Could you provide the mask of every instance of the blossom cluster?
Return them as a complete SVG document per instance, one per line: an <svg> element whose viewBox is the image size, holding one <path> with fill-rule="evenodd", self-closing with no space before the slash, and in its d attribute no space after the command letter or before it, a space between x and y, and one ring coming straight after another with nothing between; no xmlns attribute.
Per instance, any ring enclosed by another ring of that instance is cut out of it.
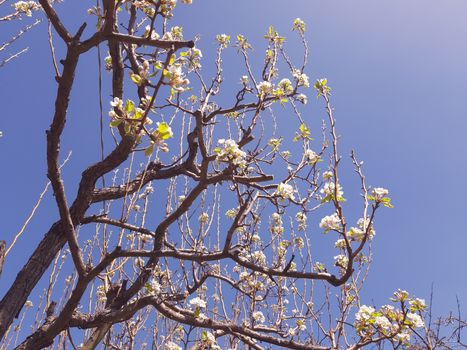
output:
<svg viewBox="0 0 467 350"><path fill-rule="evenodd" d="M305 213L303 212L298 212L295 217L298 224L298 231L304 231L306 230L307 222L307 217Z"/></svg>
<svg viewBox="0 0 467 350"><path fill-rule="evenodd" d="M309 78L305 73L302 73L302 71L298 69L293 69L292 74L293 78L294 77L298 84L298 86L302 86L306 88L310 87Z"/></svg>
<svg viewBox="0 0 467 350"><path fill-rule="evenodd" d="M196 348L199 349L206 349L217 350L221 350L221 349L217 344L215 336L210 332L206 331L203 331L201 340L199 343L199 347Z"/></svg>
<svg viewBox="0 0 467 350"><path fill-rule="evenodd" d="M285 200L287 199L292 200L294 200L295 199L294 194L295 190L294 192L293 186L285 183L280 183L277 187L275 194Z"/></svg>
<svg viewBox="0 0 467 350"><path fill-rule="evenodd" d="M198 297L194 297L196 298L191 299L189 303L197 308L206 308L207 304L206 301L205 301Z"/></svg>
<svg viewBox="0 0 467 350"><path fill-rule="evenodd" d="M42 7L39 4L34 1L19 1L11 5L14 7L14 8L16 12L21 13L28 17L32 17L32 11L38 10Z"/></svg>
<svg viewBox="0 0 467 350"><path fill-rule="evenodd" d="M126 132L130 132L133 125L133 123L137 123L143 120L143 117L145 117L146 111L140 107L136 107L134 102L131 100L126 100L125 103L118 97L114 97L113 101L110 102L110 104L113 109L109 111L109 116L111 119L110 127L115 127L119 125L124 122L126 127ZM152 120L146 116L143 122L147 125L152 125Z"/></svg>
<svg viewBox="0 0 467 350"><path fill-rule="evenodd" d="M269 229L271 233L271 234L282 235L284 231L283 223L281 215L278 213L273 213L271 216Z"/></svg>
<svg viewBox="0 0 467 350"><path fill-rule="evenodd" d="M246 270L240 272L239 275L240 280L243 284L243 289L251 291L266 291L266 284L268 284L270 280L267 275L260 273L256 271L252 273ZM234 269L235 272L239 272L241 268L237 265Z"/></svg>
<svg viewBox="0 0 467 350"><path fill-rule="evenodd" d="M332 177L328 180L330 181L325 182L320 192L324 197L321 202L327 202L333 200L342 201L346 201L343 197L344 192L343 191L342 187L338 182L337 187L337 191L336 189L336 185L332 178ZM328 174L327 171L325 174L329 175ZM331 175L332 176L332 172Z"/></svg>
<svg viewBox="0 0 467 350"><path fill-rule="evenodd" d="M259 323L263 323L265 322L265 318L264 314L260 311L256 311L252 313L252 319Z"/></svg>
<svg viewBox="0 0 467 350"><path fill-rule="evenodd" d="M168 85L172 88L174 92L182 92L188 89L187 85L191 82L186 78L182 70L182 63L173 63L168 66L163 72L165 77L168 81Z"/></svg>
<svg viewBox="0 0 467 350"><path fill-rule="evenodd" d="M320 156L312 150L311 149L307 149L304 154L306 159L310 164L314 164L318 162L320 160Z"/></svg>
<svg viewBox="0 0 467 350"><path fill-rule="evenodd" d="M226 48L230 42L230 36L225 34L218 34L216 37L217 42L222 46L220 47Z"/></svg>
<svg viewBox="0 0 467 350"><path fill-rule="evenodd" d="M332 230L339 231L341 228L341 220L338 214L337 213L333 213L333 214L323 217L320 222L319 227L325 230L325 234L326 233Z"/></svg>
<svg viewBox="0 0 467 350"><path fill-rule="evenodd" d="M175 343L171 341L168 341L165 345L164 349L167 350L182 350L182 348L178 345Z"/></svg>
<svg viewBox="0 0 467 350"><path fill-rule="evenodd" d="M234 140L230 139L224 140L226 139L219 139L218 142L219 146L214 150L216 154L216 159L221 162L227 162L232 164L243 169L246 167L246 152L243 151Z"/></svg>
<svg viewBox="0 0 467 350"><path fill-rule="evenodd" d="M298 30L299 32L304 33L305 31L305 22L299 18L296 18L293 23L293 30Z"/></svg>
<svg viewBox="0 0 467 350"><path fill-rule="evenodd" d="M354 325L357 332L362 338L367 339L382 336L389 337L403 344L407 344L410 339L412 331L415 329L424 327L424 322L421 316L421 312L426 308L425 300L416 298L410 298L408 292L399 290L394 293L393 302L400 302L402 309L397 309L392 305L384 305L378 310L370 306L362 305L355 315L355 320ZM407 301L410 307L407 311Z"/></svg>
<svg viewBox="0 0 467 350"><path fill-rule="evenodd" d="M391 204L391 200L388 196L389 192L387 189L379 187L380 188L373 188L371 194L368 198L369 200L374 201L378 204L382 203L385 207L392 208L393 208L393 205Z"/></svg>
<svg viewBox="0 0 467 350"><path fill-rule="evenodd" d="M372 224L370 226L370 220L369 218L365 219L361 218L357 221L357 227L351 227L351 228L347 233L347 235L350 240L359 242L363 240L365 236L369 236L366 238L370 240L376 235L375 230Z"/></svg>
<svg viewBox="0 0 467 350"><path fill-rule="evenodd" d="M270 82L266 81L261 81L263 82L258 83L257 88L259 95L260 98L263 99L272 93L273 89L273 85Z"/></svg>

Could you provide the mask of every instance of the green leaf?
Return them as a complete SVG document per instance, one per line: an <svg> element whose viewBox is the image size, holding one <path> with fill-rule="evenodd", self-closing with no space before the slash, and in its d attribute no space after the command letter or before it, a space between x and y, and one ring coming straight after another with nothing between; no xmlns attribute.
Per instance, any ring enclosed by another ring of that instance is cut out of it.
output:
<svg viewBox="0 0 467 350"><path fill-rule="evenodd" d="M111 127L117 127L124 121L120 120L114 120L110 122L109 125Z"/></svg>
<svg viewBox="0 0 467 350"><path fill-rule="evenodd" d="M143 80L143 78L137 74L130 74L131 79L135 84L139 86L140 85L142 84Z"/></svg>
<svg viewBox="0 0 467 350"><path fill-rule="evenodd" d="M152 145L146 148L144 152L145 156L149 156L148 157L153 153L154 148L154 144L152 144Z"/></svg>
<svg viewBox="0 0 467 350"><path fill-rule="evenodd" d="M137 108L136 110L135 108L135 113L133 117L133 119L139 120L140 119L143 117L144 113L141 113L145 111L140 110L142 109Z"/></svg>
<svg viewBox="0 0 467 350"><path fill-rule="evenodd" d="M162 140L166 140L172 137L173 136L172 131L169 125L165 122L162 122L158 124L157 128L157 132L159 136Z"/></svg>
<svg viewBox="0 0 467 350"><path fill-rule="evenodd" d="M160 70L163 68L163 65L161 61L157 61L154 65L155 69Z"/></svg>
<svg viewBox="0 0 467 350"><path fill-rule="evenodd" d="M127 100L125 104L125 107L124 108L126 113L131 113L134 109L134 102L131 100Z"/></svg>
<svg viewBox="0 0 467 350"><path fill-rule="evenodd" d="M131 127L127 122L124 126L124 130L126 134L129 134L131 130Z"/></svg>

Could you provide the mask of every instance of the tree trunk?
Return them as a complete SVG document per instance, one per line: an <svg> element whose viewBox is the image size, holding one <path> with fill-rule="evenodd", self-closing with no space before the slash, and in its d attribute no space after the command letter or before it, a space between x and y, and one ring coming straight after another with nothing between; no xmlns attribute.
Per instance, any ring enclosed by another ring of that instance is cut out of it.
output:
<svg viewBox="0 0 467 350"><path fill-rule="evenodd" d="M66 237L61 232L61 226L59 222L54 224L42 240L31 256L26 264L18 274L10 289L0 302L0 338L1 340L14 318L18 315L32 290L43 275L57 254L66 242ZM4 260L0 259L0 270Z"/></svg>

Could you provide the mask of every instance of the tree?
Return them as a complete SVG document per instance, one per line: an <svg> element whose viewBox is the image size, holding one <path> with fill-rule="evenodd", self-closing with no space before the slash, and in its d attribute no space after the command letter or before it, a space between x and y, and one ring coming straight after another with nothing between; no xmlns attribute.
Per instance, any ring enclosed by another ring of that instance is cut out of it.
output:
<svg viewBox="0 0 467 350"><path fill-rule="evenodd" d="M286 52L285 39L270 26L265 35L266 52L261 69L253 69L251 46L245 36L218 34L214 75L208 78L201 68L202 54L193 40L184 40L182 27L170 26L177 0L141 1L105 1L87 12L96 18L96 32L83 39L86 23L72 34L48 0L40 0L43 11L67 49L57 73L57 94L52 122L47 134L47 170L60 218L50 228L0 303L0 334L7 349L22 327L10 328L15 316L31 309L30 294L49 267L53 266L48 289L37 315L41 322L17 349L65 348L68 343L74 348L93 349L102 344L106 348L217 349L280 347L295 349L359 348L372 344L409 345L411 337L430 349L437 345L423 319L425 302L397 289L393 297L393 304L377 308L365 305L358 295L368 271L375 216L382 207L392 207L386 188L367 188L361 163L353 152L350 158L361 184L362 211L355 219L345 212L337 134L327 79L318 79L311 88L306 70L308 51L304 22L297 18L291 26L304 44L299 66ZM62 174L60 146L78 62L84 55L106 43L109 54L102 62L111 74L109 125L114 139L102 137L102 142L115 147L105 154L102 146L102 160L84 168L75 199L69 204ZM240 58L244 69L239 88L228 96L223 95L224 84L223 56L232 45ZM300 109L309 101L304 92L312 88L325 107L326 120L321 126L311 123ZM331 242L338 250L333 264L318 262L318 250ZM310 237L310 221L327 235ZM63 293L56 291L64 274ZM117 176L117 169L124 169L121 181ZM72 261L73 269L65 268L67 259Z"/></svg>

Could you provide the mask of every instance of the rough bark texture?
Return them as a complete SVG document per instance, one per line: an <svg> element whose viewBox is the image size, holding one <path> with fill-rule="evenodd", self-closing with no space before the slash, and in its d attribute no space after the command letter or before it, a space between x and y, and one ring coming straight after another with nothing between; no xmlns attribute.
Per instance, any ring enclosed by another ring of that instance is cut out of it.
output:
<svg viewBox="0 0 467 350"><path fill-rule="evenodd" d="M57 252L62 248L66 241L66 237L61 234L61 224L58 222L52 226L22 269L18 274L13 284L0 303L0 338L3 336L16 315L20 312L23 305L32 290L38 282L47 268L53 260Z"/></svg>

